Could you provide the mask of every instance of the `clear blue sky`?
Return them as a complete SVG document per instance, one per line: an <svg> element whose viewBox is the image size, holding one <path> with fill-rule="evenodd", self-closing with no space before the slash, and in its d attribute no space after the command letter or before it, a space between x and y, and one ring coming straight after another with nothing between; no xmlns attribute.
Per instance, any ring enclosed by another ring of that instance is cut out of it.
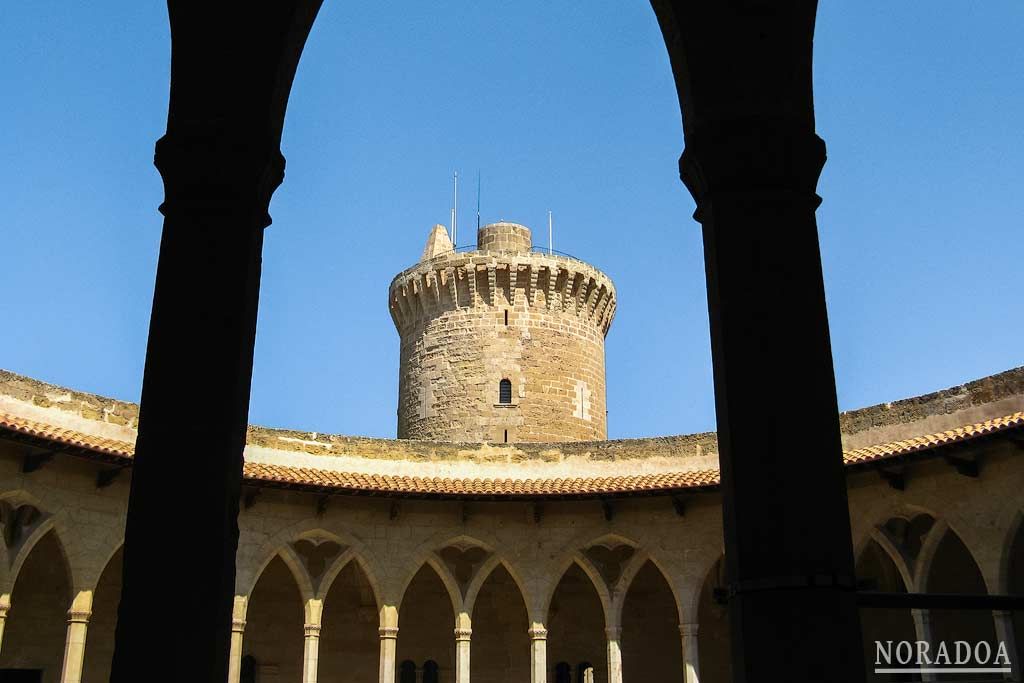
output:
<svg viewBox="0 0 1024 683"><path fill-rule="evenodd" d="M557 247L600 266L616 280L621 304L607 342L610 437L713 430L714 419L702 249L691 198L677 178L682 126L667 59L653 13L643 0L398 3L326 1L298 69L284 135L287 179L275 195L267 238L251 412L255 424L387 437L395 434L398 346L385 301L391 276L416 261L431 224L448 221L451 171L483 175L483 219L510 219L540 228L554 210ZM818 190L825 200L818 212L840 403L845 410L930 391L1024 364L1024 317L1021 309L1024 179L1024 5L1018 0L899 2L821 2L816 35L815 76L818 131L828 144L829 158ZM0 367L63 385L133 401L138 400L160 229L161 180L152 165L153 145L165 126L169 52L166 9L160 2L53 2L9 5L0 24L0 79L6 94L0 112L0 321ZM468 200L460 224L475 223Z"/></svg>

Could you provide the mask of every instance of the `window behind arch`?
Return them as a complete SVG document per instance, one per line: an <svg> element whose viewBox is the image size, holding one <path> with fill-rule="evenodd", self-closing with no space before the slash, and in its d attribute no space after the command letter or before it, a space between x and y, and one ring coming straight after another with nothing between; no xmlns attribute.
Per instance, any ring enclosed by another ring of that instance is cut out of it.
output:
<svg viewBox="0 0 1024 683"><path fill-rule="evenodd" d="M400 664L399 673L399 683L416 683L416 666L414 662L410 660L405 660Z"/></svg>
<svg viewBox="0 0 1024 683"><path fill-rule="evenodd" d="M512 382L508 379L502 379L499 384L499 404L512 404Z"/></svg>
<svg viewBox="0 0 1024 683"><path fill-rule="evenodd" d="M424 663L423 672L423 683L439 683L439 667L436 661L428 660Z"/></svg>

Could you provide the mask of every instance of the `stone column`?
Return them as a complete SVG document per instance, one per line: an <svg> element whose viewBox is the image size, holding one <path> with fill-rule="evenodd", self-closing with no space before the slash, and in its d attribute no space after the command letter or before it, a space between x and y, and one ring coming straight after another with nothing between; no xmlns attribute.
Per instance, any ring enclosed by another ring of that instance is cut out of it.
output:
<svg viewBox="0 0 1024 683"><path fill-rule="evenodd" d="M608 683L622 683L621 635L622 628L619 626L605 628L607 644L607 653Z"/></svg>
<svg viewBox="0 0 1024 683"><path fill-rule="evenodd" d="M1004 643L1011 663L1011 672L1004 675L1005 680L1019 682L1022 678L1018 647L1015 636L1013 617L1013 612L1003 610L993 611L993 616L997 641Z"/></svg>
<svg viewBox="0 0 1024 683"><path fill-rule="evenodd" d="M244 629L246 624L245 618L247 611L247 596L235 596L232 618L230 650L228 677L228 683L239 683L240 679Z"/></svg>
<svg viewBox="0 0 1024 683"><path fill-rule="evenodd" d="M379 629L380 647L379 674L379 683L395 683L396 677L396 657L398 630L398 616L397 609L393 606L386 605L380 611L380 625Z"/></svg>
<svg viewBox="0 0 1024 683"><path fill-rule="evenodd" d="M454 632L456 644L455 679L455 683L470 683L470 662L472 629L470 616L463 612L456 617L456 626Z"/></svg>
<svg viewBox="0 0 1024 683"><path fill-rule="evenodd" d="M699 644L698 640L699 626L696 622L680 624L679 629L682 639L682 649L684 672L683 679L685 683L699 683Z"/></svg>
<svg viewBox="0 0 1024 683"><path fill-rule="evenodd" d="M92 591L80 591L76 595L68 612L68 625L60 683L80 683L84 662L88 622L90 617L93 597Z"/></svg>
<svg viewBox="0 0 1024 683"><path fill-rule="evenodd" d="M11 604L10 599L10 593L0 594L0 653L2 653L3 636L6 619Z"/></svg>
<svg viewBox="0 0 1024 683"><path fill-rule="evenodd" d="M703 238L716 408L726 572L728 578L732 671L735 683L774 680L783 674L789 683L818 683L826 670L834 683L864 683L864 668L845 473L816 218L818 177L826 159L824 142L815 133L812 74L816 1L712 3L666 0L653 3L669 53L683 117L685 149L680 160L680 176L694 198ZM799 413L800 443L786 439Z"/></svg>
<svg viewBox="0 0 1024 683"><path fill-rule="evenodd" d="M917 640L929 643L930 646L934 644L930 620L930 614L928 609L910 609L915 628L915 635ZM936 674L929 672L925 672L920 674L922 682L932 681L936 680Z"/></svg>
<svg viewBox="0 0 1024 683"><path fill-rule="evenodd" d="M309 599L305 607L304 644L302 683L316 683L318 670L318 656L322 617L323 600Z"/></svg>
<svg viewBox="0 0 1024 683"><path fill-rule="evenodd" d="M528 630L531 646L531 683L547 683L546 648L547 631L543 624L535 621Z"/></svg>
<svg viewBox="0 0 1024 683"><path fill-rule="evenodd" d="M285 162L279 149L285 109L296 67L321 0L281 0L270 3L196 3L185 0L167 0L172 45L167 133L156 143L155 164L164 183L163 222L156 273L123 547L123 576L111 677L112 683L136 683L154 680L222 682L228 678L240 499L265 228L270 224L270 197L283 179ZM203 471L182 502L181 443L187 443ZM182 421L181 407L195 400L199 390L207 399L202 420ZM188 529L188 552L168 553L168 539L178 538ZM161 606L156 596L172 596L173 605Z"/></svg>

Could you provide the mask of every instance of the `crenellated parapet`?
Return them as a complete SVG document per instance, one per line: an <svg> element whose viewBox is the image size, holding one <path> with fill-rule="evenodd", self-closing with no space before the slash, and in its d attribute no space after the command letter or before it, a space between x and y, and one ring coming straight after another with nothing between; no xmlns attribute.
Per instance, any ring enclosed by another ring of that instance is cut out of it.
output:
<svg viewBox="0 0 1024 683"><path fill-rule="evenodd" d="M610 278L598 269L571 257L534 253L470 251L458 253L452 252L421 262L396 276L389 287L389 307L394 324L400 333L411 330L447 311L465 308L505 307L571 314L595 327L603 336L607 335L616 311L616 292Z"/></svg>
<svg viewBox="0 0 1024 683"><path fill-rule="evenodd" d="M405 439L508 443L591 440L607 438L604 341L616 311L616 291L609 277L591 265L565 255L533 251L530 228L512 223L496 223L479 228L475 251L455 251L443 225L433 227L419 263L396 276L389 287L389 309L401 338L398 419L398 436Z"/></svg>

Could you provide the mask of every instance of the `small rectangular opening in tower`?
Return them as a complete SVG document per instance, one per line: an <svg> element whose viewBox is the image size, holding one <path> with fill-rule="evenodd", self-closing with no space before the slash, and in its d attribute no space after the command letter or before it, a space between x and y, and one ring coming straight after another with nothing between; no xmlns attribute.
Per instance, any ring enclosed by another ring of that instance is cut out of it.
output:
<svg viewBox="0 0 1024 683"><path fill-rule="evenodd" d="M504 430L504 443L508 443L508 429Z"/></svg>
<svg viewBox="0 0 1024 683"><path fill-rule="evenodd" d="M509 322L509 316L507 308L504 312L504 322L505 326L508 326Z"/></svg>

